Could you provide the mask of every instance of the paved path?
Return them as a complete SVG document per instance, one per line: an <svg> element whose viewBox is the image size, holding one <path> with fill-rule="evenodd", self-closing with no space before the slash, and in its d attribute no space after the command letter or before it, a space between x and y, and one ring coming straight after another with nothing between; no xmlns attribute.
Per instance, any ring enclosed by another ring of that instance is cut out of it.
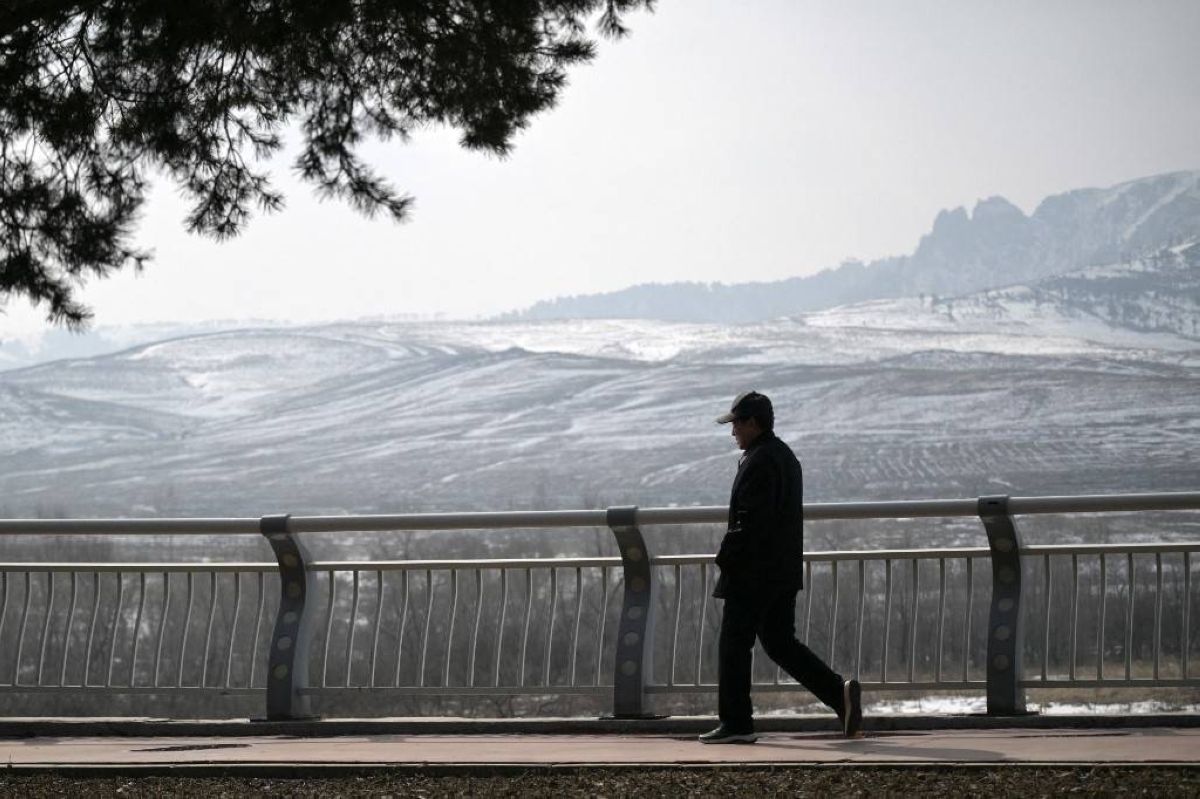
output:
<svg viewBox="0 0 1200 799"><path fill-rule="evenodd" d="M820 733L765 733L755 745L703 745L688 737L660 735L440 735L379 735L300 738L285 736L208 737L43 737L0 739L0 761L15 767L80 766L148 766L212 764L252 766L291 764L319 766L376 765L409 766L518 766L696 764L942 763L947 764L1018 763L1171 763L1200 764L1200 729L1149 728L1121 730L963 730L875 733L857 741Z"/></svg>

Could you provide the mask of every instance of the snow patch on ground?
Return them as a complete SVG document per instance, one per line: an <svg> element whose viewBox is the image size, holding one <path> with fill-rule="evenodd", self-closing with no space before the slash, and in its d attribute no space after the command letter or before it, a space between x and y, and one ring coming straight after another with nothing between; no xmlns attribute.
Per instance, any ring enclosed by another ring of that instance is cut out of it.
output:
<svg viewBox="0 0 1200 799"><path fill-rule="evenodd" d="M869 716L918 716L983 715L987 711L986 697L981 696L937 696L868 700L864 706L864 715ZM1152 700L1110 703L1068 702L1027 702L1028 711L1047 715L1140 715L1183 712L1188 713L1200 712L1200 704L1176 703ZM789 708L778 708L759 714L767 716L805 715L811 713L828 713L828 708L815 703Z"/></svg>

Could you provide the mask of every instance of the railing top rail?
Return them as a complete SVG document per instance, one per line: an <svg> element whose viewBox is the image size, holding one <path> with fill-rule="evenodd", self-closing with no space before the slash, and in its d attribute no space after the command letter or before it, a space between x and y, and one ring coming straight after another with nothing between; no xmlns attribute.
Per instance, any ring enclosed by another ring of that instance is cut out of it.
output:
<svg viewBox="0 0 1200 799"><path fill-rule="evenodd" d="M260 531L260 518L172 518L156 519L138 518L131 519L0 519L0 536L7 535L257 535Z"/></svg>
<svg viewBox="0 0 1200 799"><path fill-rule="evenodd" d="M288 530L294 533L401 531L416 531L541 528L580 528L603 527L607 525L607 509L589 510L516 511L492 512L431 513L388 515L293 517L289 519Z"/></svg>
<svg viewBox="0 0 1200 799"><path fill-rule="evenodd" d="M294 533L370 532L545 528L586 528L607 526L607 510L575 510L441 513L341 516L297 516L289 518L288 529ZM0 519L0 535L256 535L260 533L260 518L175 518L167 519ZM1200 492L1022 497L1009 498L1008 509L1012 515L1191 510L1200 510ZM943 517L975 517L978 511L978 499L958 499L806 504L805 517L811 521L832 520ZM679 508L639 508L635 517L638 525L723 523L728 515L726 506L696 506Z"/></svg>
<svg viewBox="0 0 1200 799"><path fill-rule="evenodd" d="M309 571L419 571L524 569L616 568L623 562L616 556L562 557L404 560L319 560L308 563ZM278 564L263 562L129 562L113 563L0 561L0 573L49 572L102 573L155 573L206 572L275 573ZM942 547L881 550L826 550L805 552L805 560L814 562L895 560L893 561L984 558L990 553L988 547ZM1200 540L1187 542L1038 545L1023 547L1022 554L1027 557L1078 555L1139 555L1193 552L1200 552ZM714 562L713 553L654 555L649 561L655 566L689 565Z"/></svg>
<svg viewBox="0 0 1200 799"><path fill-rule="evenodd" d="M1156 511L1187 510L1200 510L1200 492L1173 492L1169 493L1149 493L1127 494L1023 497L1009 498L1008 509L1012 515Z"/></svg>
<svg viewBox="0 0 1200 799"><path fill-rule="evenodd" d="M92 562L8 561L0 563L0 573L42 573L46 572L83 574L94 573L146 573L151 574L174 573L259 573L273 575L278 574L278 564L273 562L194 561L188 562Z"/></svg>

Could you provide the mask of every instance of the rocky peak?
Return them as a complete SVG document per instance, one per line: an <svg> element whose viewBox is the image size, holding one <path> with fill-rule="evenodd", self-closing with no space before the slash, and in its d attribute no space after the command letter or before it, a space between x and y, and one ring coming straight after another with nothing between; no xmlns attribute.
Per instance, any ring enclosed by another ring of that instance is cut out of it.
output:
<svg viewBox="0 0 1200 799"><path fill-rule="evenodd" d="M978 201L972 213L972 221L976 223L1013 222L1022 222L1027 219L1024 213L1016 206L1005 198L998 196L994 196Z"/></svg>
<svg viewBox="0 0 1200 799"><path fill-rule="evenodd" d="M936 216L931 232L927 238L964 230L969 227L970 219L965 208L960 206L953 209L943 209Z"/></svg>

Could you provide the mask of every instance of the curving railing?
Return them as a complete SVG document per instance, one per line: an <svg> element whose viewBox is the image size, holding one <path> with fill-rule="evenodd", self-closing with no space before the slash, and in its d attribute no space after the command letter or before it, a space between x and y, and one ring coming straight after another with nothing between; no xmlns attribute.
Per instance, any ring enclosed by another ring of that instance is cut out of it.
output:
<svg viewBox="0 0 1200 799"><path fill-rule="evenodd" d="M0 520L0 537L16 535L264 535L276 554L276 563L0 563L0 696L43 693L72 698L146 694L265 697L268 719L337 714L347 697L370 697L373 711L394 715L437 697L589 697L623 718L643 716L666 697L715 694L719 602L710 597L717 571L709 554L653 555L641 530L654 525L716 525L725 519L724 507L571 511L238 519ZM1200 687L1190 658L1197 639L1193 573L1200 542L1021 546L1016 515L1200 510L1200 493L824 504L805 506L808 520L978 517L987 535L988 547L808 552L797 610L798 635L840 672L860 679L867 691L984 691L991 715L1023 712L1026 689L1045 687ZM310 557L304 540L313 534L597 527L611 530L619 556L514 559L320 560ZM796 692L798 686L763 657L755 669L756 692Z"/></svg>

